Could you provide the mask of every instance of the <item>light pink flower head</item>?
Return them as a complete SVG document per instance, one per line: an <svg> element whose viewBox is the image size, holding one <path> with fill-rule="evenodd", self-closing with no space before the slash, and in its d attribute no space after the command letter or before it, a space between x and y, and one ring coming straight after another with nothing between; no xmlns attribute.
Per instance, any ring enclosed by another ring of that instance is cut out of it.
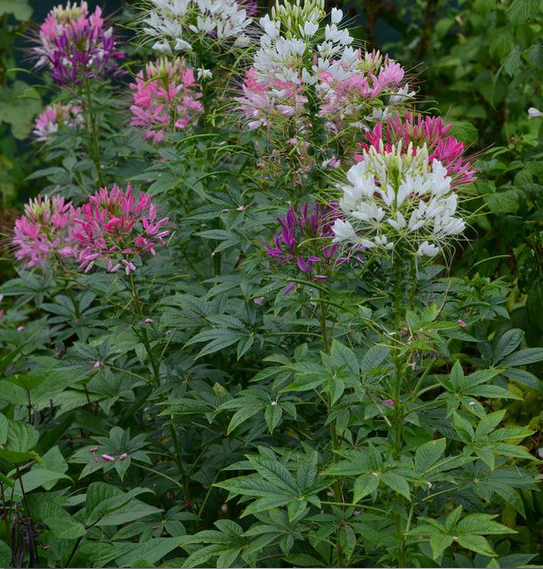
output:
<svg viewBox="0 0 543 569"><path fill-rule="evenodd" d="M26 267L42 266L47 262L56 258L68 258L77 256L77 242L74 236L75 227L74 222L81 211L61 197L53 196L52 198L39 196L26 205L22 216L16 220L12 242L15 247L15 257L24 263Z"/></svg>
<svg viewBox="0 0 543 569"><path fill-rule="evenodd" d="M401 107L415 94L409 90L404 71L401 65L378 52L364 53L360 50L351 52L348 64L342 60L334 60L329 67L318 64L318 54L315 55L311 73L304 69L303 73L296 69L286 72L280 67L263 72L253 68L248 70L242 87L243 95L235 99L239 104L238 109L246 121L249 129L279 126L289 119L302 132L308 129L309 106L316 107L320 117L331 132L337 133L352 125L358 128L371 124L390 113L391 109Z"/></svg>
<svg viewBox="0 0 543 569"><path fill-rule="evenodd" d="M203 104L198 100L202 97L201 87L196 83L193 69L187 66L182 58L170 61L163 59L147 65L144 71L140 71L136 77L136 82L129 85L133 92L133 103L130 108L133 116L131 124L144 130L144 138L156 144L162 140L165 134L184 129L194 123L198 115L204 112Z"/></svg>
<svg viewBox="0 0 543 569"><path fill-rule="evenodd" d="M63 104L59 102L51 104L46 110L39 115L35 122L35 127L33 131L37 141L48 141L52 134L64 128L78 128L84 125L84 120L81 107L69 103Z"/></svg>
<svg viewBox="0 0 543 569"><path fill-rule="evenodd" d="M129 184L124 191L115 184L111 190L103 188L89 198L88 202L82 206L82 218L77 220L78 227L75 233L75 237L79 243L80 249L79 260L80 264L79 268L89 272L97 261L105 261L107 270L113 273L123 268L127 275L136 269L134 262L136 257L148 254L154 255L156 246L164 244L164 239L170 232L162 228L168 221L167 217L157 220L157 208L149 194L141 193L136 199Z"/></svg>
<svg viewBox="0 0 543 569"><path fill-rule="evenodd" d="M364 151L372 147L379 151L390 152L393 145L402 144L402 148L406 151L410 148L414 154L418 148L426 146L428 150L428 160L431 165L435 159L443 164L456 185L471 183L476 179L476 171L472 166L470 160L464 156L464 144L448 133L454 125L444 123L441 117L437 117L416 115L407 111L403 117L398 114L389 118L386 122L378 122L372 130L368 130L365 134L366 141L359 143L359 148ZM354 159L359 162L362 158L361 154L355 154Z"/></svg>

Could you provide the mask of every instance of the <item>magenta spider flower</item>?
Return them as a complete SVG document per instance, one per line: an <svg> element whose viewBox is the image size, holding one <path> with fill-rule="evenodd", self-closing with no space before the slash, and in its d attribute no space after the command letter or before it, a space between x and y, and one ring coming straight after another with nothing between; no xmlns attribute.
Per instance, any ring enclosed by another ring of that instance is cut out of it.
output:
<svg viewBox="0 0 543 569"><path fill-rule="evenodd" d="M441 117L435 117L416 115L411 112L406 112L403 118L398 114L388 119L385 123L379 122L372 130L365 133L367 141L359 144L361 149L368 150L371 145L379 152L390 152L392 147L400 142L405 152L410 147L415 154L416 149L426 145L428 152L428 160L431 165L435 159L443 164L454 183L458 185L470 183L476 179L476 171L472 166L470 161L463 156L465 148L463 142L459 141L452 135L448 134L454 125L444 123ZM360 161L362 156L356 153L355 160Z"/></svg>
<svg viewBox="0 0 543 569"><path fill-rule="evenodd" d="M164 239L170 232L162 228L168 221L167 217L157 220L157 208L149 194L142 193L136 199L129 184L124 191L115 184L111 190L103 188L89 198L88 202L82 206L82 217L76 221L78 226L75 232L75 237L79 243L79 268L89 272L98 260L105 262L108 272L115 272L123 268L127 276L137 268L134 262L136 258L147 254L154 255L156 246L164 244Z"/></svg>
<svg viewBox="0 0 543 569"><path fill-rule="evenodd" d="M285 216L278 218L281 229L274 236L274 244L265 246L267 254L275 259L282 265L288 265L307 276L311 280L327 280L332 273L335 262L344 260L335 258L337 247L332 241L333 235L332 226L338 215L336 204L324 205L307 203L296 208L290 207ZM285 291L287 293L294 287L294 283L289 283Z"/></svg>
<svg viewBox="0 0 543 569"><path fill-rule="evenodd" d="M51 70L53 80L61 85L76 85L86 80L110 74L116 75L121 73L119 66L124 54L117 49L112 26L107 27L102 17L101 7L96 7L94 13L90 13L86 2L82 1L78 4L69 2L64 6L60 5L52 9L39 29L37 40L39 45L33 49L38 57L38 66L48 65Z"/></svg>
<svg viewBox="0 0 543 569"><path fill-rule="evenodd" d="M170 61L163 59L147 65L144 71L140 71L136 77L136 82L129 85L133 92L133 103L130 108L133 116L131 125L144 129L144 138L156 144L163 140L165 133L181 130L194 123L198 115L204 112L204 107L199 100L202 96L201 87L196 83L193 69L187 66L182 58Z"/></svg>
<svg viewBox="0 0 543 569"><path fill-rule="evenodd" d="M54 133L65 128L77 129L83 126L84 120L81 107L70 103L64 104L59 102L52 104L43 112L39 115L35 121L35 126L33 132L37 141L45 142L49 140Z"/></svg>
<svg viewBox="0 0 543 569"><path fill-rule="evenodd" d="M53 196L52 198L39 196L25 205L24 214L16 220L12 242L15 248L15 257L24 263L25 267L43 266L51 260L72 258L77 256L77 241L75 237L75 222L81 211L74 208L72 204L61 197Z"/></svg>

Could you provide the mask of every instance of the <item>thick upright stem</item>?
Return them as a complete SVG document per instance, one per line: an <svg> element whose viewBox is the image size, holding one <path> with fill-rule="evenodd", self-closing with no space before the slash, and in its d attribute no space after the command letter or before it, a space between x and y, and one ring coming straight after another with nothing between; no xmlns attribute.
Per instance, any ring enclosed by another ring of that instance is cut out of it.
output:
<svg viewBox="0 0 543 569"><path fill-rule="evenodd" d="M324 301L324 292L319 289L319 296L321 300L320 307L320 320L321 336L324 352L330 354L330 341L327 326L327 306ZM339 439L337 434L336 421L334 420L330 422L330 428L333 456L334 463L338 463L339 459L337 452L340 448ZM343 503L343 498L341 485L338 478L336 478L333 485L334 500L339 503ZM339 567L344 567L344 557L339 542L339 529L337 535L337 559ZM332 400L330 397L330 410L332 407Z"/></svg>
<svg viewBox="0 0 543 569"><path fill-rule="evenodd" d="M394 282L394 337L397 344L394 359L394 364L395 368L393 389L394 415L393 421L394 425L394 430L393 453L396 460L400 459L403 443L403 411L401 403L401 398L404 375L405 359L401 349L402 327L404 314L403 295L403 263L401 254L398 250L394 255L393 260ZM398 551L397 567L402 568L406 566L406 555L403 518L399 512L395 512L394 517L396 536L400 544ZM399 506L403 505L404 499L399 497Z"/></svg>

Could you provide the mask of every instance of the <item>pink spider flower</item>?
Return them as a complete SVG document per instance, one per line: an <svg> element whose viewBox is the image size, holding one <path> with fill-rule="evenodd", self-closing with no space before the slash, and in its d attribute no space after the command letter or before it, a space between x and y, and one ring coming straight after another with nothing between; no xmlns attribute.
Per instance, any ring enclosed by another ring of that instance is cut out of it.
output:
<svg viewBox="0 0 543 569"><path fill-rule="evenodd" d="M77 241L75 237L75 221L80 213L79 209L74 208L72 204L61 197L53 196L52 198L39 196L25 205L24 214L16 220L12 242L15 248L15 257L24 263L25 267L43 266L49 261L60 258L65 259L77 256Z"/></svg>
<svg viewBox="0 0 543 569"><path fill-rule="evenodd" d="M37 141L44 142L50 140L52 134L64 128L68 128L77 129L84 125L84 120L81 107L70 103L64 104L57 102L47 107L45 111L40 114L35 121L35 126L33 132Z"/></svg>
<svg viewBox="0 0 543 569"><path fill-rule="evenodd" d="M193 69L185 64L184 60L180 59L169 60L163 59L147 65L144 71L140 71L136 77L136 82L129 85L133 92L133 103L130 108L133 116L131 124L144 130L144 138L156 144L163 140L165 133L181 130L194 123L198 115L204 112L204 107L199 100L202 96L201 87L196 83Z"/></svg>
<svg viewBox="0 0 543 569"><path fill-rule="evenodd" d="M51 10L39 29L37 40L38 46L32 49L38 57L37 66L49 66L54 81L62 85L73 85L83 82L86 78L90 79L109 74L117 75L123 72L119 71L120 62L125 55L117 49L112 27L106 27L100 7L96 7L93 13L89 12L87 2L82 1L78 4L69 2L65 6L59 5Z"/></svg>
<svg viewBox="0 0 543 569"><path fill-rule="evenodd" d="M82 217L76 221L78 226L75 232L75 237L79 243L79 268L89 272L97 261L105 261L108 272L116 272L122 267L127 275L136 269L134 258L149 254L154 256L156 247L164 244L164 239L170 232L162 228L168 221L167 217L157 220L157 206L152 203L151 195L142 193L136 199L129 184L124 191L115 184L111 190L103 188L89 198L88 202L82 206Z"/></svg>
<svg viewBox="0 0 543 569"><path fill-rule="evenodd" d="M379 152L381 148L386 152L390 152L393 145L400 142L405 150L411 145L414 154L418 146L419 148L425 145L428 149L428 159L430 164L436 159L443 164L456 185L471 183L476 179L476 171L472 166L470 160L464 157L464 144L452 135L448 134L454 125L444 123L441 117L436 117L416 115L411 112L406 112L403 118L398 113L386 121L377 123L373 129L364 133L367 141L359 144L360 149L368 150L371 145ZM361 154L355 154L354 158L358 162L362 160Z"/></svg>

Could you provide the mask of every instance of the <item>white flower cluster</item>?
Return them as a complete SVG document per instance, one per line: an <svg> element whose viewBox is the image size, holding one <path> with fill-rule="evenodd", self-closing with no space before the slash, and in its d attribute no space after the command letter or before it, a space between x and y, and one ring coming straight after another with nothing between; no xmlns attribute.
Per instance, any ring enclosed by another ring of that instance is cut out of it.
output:
<svg viewBox="0 0 543 569"><path fill-rule="evenodd" d="M348 183L339 187L344 192L339 204L345 218L336 220L333 226L334 241L354 247L374 248L386 251L402 246L402 251L410 251L417 257L433 257L443 250L448 241L465 231L465 222L456 216L458 196L451 188L451 177L447 175L447 170L437 159L429 164L427 147L417 148L409 147L404 154L400 145L386 152L384 148L377 149L373 147L363 153L362 161L350 168L347 174Z"/></svg>
<svg viewBox="0 0 543 569"><path fill-rule="evenodd" d="M271 17L267 15L259 20L264 32L260 39L260 48L255 55L253 67L256 71L256 78L260 83L276 86L277 82L283 82L292 85L314 85L316 89L325 89L327 85L318 82L318 76L324 72L329 73L334 79L341 81L347 79L355 73L354 67L358 59L358 51L350 46L353 41L348 30L337 28L343 18L343 12L333 7L330 17L330 23L325 25L323 37L320 23L325 17L324 0L308 0L302 4L297 0L295 4L278 2L272 10ZM282 96L278 88L277 97Z"/></svg>
<svg viewBox="0 0 543 569"><path fill-rule="evenodd" d="M194 48L194 42L199 41L205 43L215 42L223 47L242 47L248 45L250 40L246 30L252 22L252 18L248 17L245 9L235 0L148 0L149 8L145 22L144 32L156 40L152 47L158 51L169 54L174 51L191 52Z"/></svg>

